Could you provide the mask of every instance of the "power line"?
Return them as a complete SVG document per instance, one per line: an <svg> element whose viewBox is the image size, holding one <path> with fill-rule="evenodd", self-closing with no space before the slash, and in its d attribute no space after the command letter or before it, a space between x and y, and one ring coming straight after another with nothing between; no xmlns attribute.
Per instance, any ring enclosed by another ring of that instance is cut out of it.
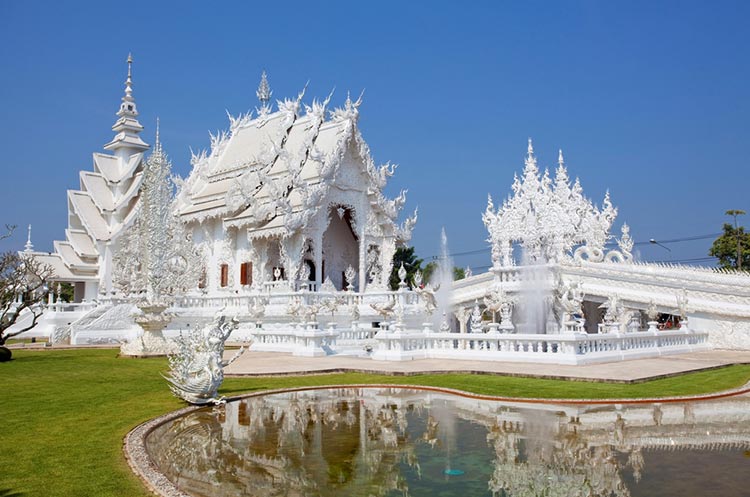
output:
<svg viewBox="0 0 750 497"><path fill-rule="evenodd" d="M658 242L663 244L670 243L676 243L688 241L692 241L706 239L716 238L722 234L721 232L719 233L715 233L703 235L696 235L698 236L680 238L664 240L657 240ZM633 245L647 245L651 243L650 241L643 241L637 242Z"/></svg>
<svg viewBox="0 0 750 497"><path fill-rule="evenodd" d="M676 243L708 239L714 239L723 234L720 232L718 233L713 233L702 235L700 235L663 240L657 240L662 244ZM488 246L484 248L454 253L449 253L448 256L452 258L489 252L492 248ZM635 245L650 245L650 241L640 241L633 244ZM428 258L435 261L439 259L443 256L434 255ZM613 245L617 242L611 241L605 245Z"/></svg>

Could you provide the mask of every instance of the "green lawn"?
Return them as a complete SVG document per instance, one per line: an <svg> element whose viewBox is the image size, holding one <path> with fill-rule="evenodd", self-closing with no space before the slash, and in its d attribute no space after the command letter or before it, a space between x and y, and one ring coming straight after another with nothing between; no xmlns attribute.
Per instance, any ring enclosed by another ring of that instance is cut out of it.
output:
<svg viewBox="0 0 750 497"><path fill-rule="evenodd" d="M0 440L0 497L13 495L34 496L145 496L150 495L131 472L122 454L122 441L125 434L138 423L185 405L172 396L159 373L166 369L166 359L118 359L116 350L91 349L87 350L49 351L14 350L14 361L0 364L3 393L0 402L0 419L3 425ZM476 393L523 397L564 398L625 398L698 394L738 387L750 380L750 366L742 365L632 385L561 381L478 375L425 375L399 377L353 373L344 374L267 378L228 378L220 392L228 396L259 390L297 386L363 383L415 384L455 388Z"/></svg>

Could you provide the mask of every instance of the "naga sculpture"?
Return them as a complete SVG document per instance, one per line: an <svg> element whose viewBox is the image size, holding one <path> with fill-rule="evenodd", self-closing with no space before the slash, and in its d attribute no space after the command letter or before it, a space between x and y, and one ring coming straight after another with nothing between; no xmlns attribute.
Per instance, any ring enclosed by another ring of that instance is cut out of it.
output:
<svg viewBox="0 0 750 497"><path fill-rule="evenodd" d="M228 361L223 360L224 345L233 330L237 328L238 322L237 318L227 321L221 310L214 320L203 328L194 330L186 336L181 336L178 341L179 349L177 353L169 355L170 371L165 376L174 395L192 404L200 405L224 403L224 398L218 398L218 390L224 379L223 368L230 364L244 352L244 346Z"/></svg>

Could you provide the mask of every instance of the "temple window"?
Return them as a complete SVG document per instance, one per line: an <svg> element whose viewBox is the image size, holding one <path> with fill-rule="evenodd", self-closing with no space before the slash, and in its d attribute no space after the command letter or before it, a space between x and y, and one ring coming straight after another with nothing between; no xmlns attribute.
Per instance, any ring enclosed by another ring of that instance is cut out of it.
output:
<svg viewBox="0 0 750 497"><path fill-rule="evenodd" d="M220 286L223 287L227 287L228 285L228 273L229 273L228 269L228 264L221 264L220 269Z"/></svg>
<svg viewBox="0 0 750 497"><path fill-rule="evenodd" d="M240 284L244 286L247 285L252 285L252 262L245 262L240 265Z"/></svg>

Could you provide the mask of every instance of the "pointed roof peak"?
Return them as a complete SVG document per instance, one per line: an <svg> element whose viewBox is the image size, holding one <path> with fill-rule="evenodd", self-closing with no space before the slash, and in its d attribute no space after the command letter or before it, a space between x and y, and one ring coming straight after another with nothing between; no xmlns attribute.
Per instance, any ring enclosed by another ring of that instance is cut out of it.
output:
<svg viewBox="0 0 750 497"><path fill-rule="evenodd" d="M125 83L124 95L121 99L120 107L117 113L118 119L111 129L117 133L112 141L103 146L107 150L115 150L124 149L126 154L135 151L141 151L145 150L149 147L138 135L143 128L137 119L138 113L136 104L133 96L132 67L133 59L132 54L129 54L126 61L128 65L127 77Z"/></svg>
<svg viewBox="0 0 750 497"><path fill-rule="evenodd" d="M564 159L562 149L559 149L558 160L558 164L560 167L564 167Z"/></svg>
<svg viewBox="0 0 750 497"><path fill-rule="evenodd" d="M27 241L25 245L25 252L32 252L33 250L33 245L31 241L31 231L32 227L30 223L28 226L28 232Z"/></svg>
<svg viewBox="0 0 750 497"><path fill-rule="evenodd" d="M269 102L273 93L268 82L267 74L265 70L263 70L261 75L261 79L257 90L256 95L260 102L262 106L266 106Z"/></svg>
<svg viewBox="0 0 750 497"><path fill-rule="evenodd" d="M133 60L132 53L129 53L127 60L128 67L127 78L125 84L125 95L122 100L125 102L134 102L132 95L132 66ZM121 111L124 109L121 105Z"/></svg>
<svg viewBox="0 0 750 497"><path fill-rule="evenodd" d="M528 140L527 153L529 157L532 157L534 153L533 145L531 136L530 138L529 136Z"/></svg>
<svg viewBox="0 0 750 497"><path fill-rule="evenodd" d="M156 152L160 153L162 149L161 143L160 140L160 119L157 115L156 122L156 128L155 137L154 152Z"/></svg>

